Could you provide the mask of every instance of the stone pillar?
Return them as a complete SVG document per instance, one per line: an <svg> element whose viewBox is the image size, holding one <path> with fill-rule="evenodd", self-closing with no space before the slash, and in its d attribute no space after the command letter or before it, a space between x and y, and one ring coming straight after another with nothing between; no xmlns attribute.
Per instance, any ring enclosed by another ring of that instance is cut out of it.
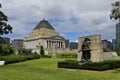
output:
<svg viewBox="0 0 120 80"><path fill-rule="evenodd" d="M63 43L61 41L61 48L63 48Z"/></svg>
<svg viewBox="0 0 120 80"><path fill-rule="evenodd" d="M48 47L48 40L47 42L47 49Z"/></svg>
<svg viewBox="0 0 120 80"><path fill-rule="evenodd" d="M50 47L50 40L49 42L49 49Z"/></svg>
<svg viewBox="0 0 120 80"><path fill-rule="evenodd" d="M61 48L61 42L59 43L60 45L60 50Z"/></svg>
<svg viewBox="0 0 120 80"><path fill-rule="evenodd" d="M53 49L53 41L51 41L51 46Z"/></svg>
<svg viewBox="0 0 120 80"><path fill-rule="evenodd" d="M51 44L51 49L52 47L52 40L50 46Z"/></svg>
<svg viewBox="0 0 120 80"><path fill-rule="evenodd" d="M55 47L56 43L54 43L52 49L53 49L52 58L56 58L56 48Z"/></svg>
<svg viewBox="0 0 120 80"><path fill-rule="evenodd" d="M60 40L59 42L59 49L60 47Z"/></svg>
<svg viewBox="0 0 120 80"><path fill-rule="evenodd" d="M59 45L59 41L57 41L57 46L56 46L58 49Z"/></svg>

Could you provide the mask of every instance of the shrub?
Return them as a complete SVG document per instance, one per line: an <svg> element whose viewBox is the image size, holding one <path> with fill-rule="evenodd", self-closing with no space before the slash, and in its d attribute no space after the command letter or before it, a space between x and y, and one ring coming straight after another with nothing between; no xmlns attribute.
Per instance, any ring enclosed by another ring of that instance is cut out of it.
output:
<svg viewBox="0 0 120 80"><path fill-rule="evenodd" d="M84 63L78 64L78 62L76 61L66 61L58 62L58 67L61 68L68 68L81 69L91 70L95 70L100 71L113 69L118 68L120 68L120 61L118 60L108 60L110 61L96 62Z"/></svg>
<svg viewBox="0 0 120 80"><path fill-rule="evenodd" d="M43 56L44 56L44 49L42 45L40 48L40 55Z"/></svg>
<svg viewBox="0 0 120 80"><path fill-rule="evenodd" d="M58 62L58 67L61 68L76 68L78 63L76 60L65 60L67 61Z"/></svg>
<svg viewBox="0 0 120 80"><path fill-rule="evenodd" d="M33 53L34 54L26 55L14 55L4 56L0 56L0 60L5 61L5 64L16 63L16 62L20 62L28 60L36 59L40 58L40 55Z"/></svg>
<svg viewBox="0 0 120 80"><path fill-rule="evenodd" d="M32 54L32 50L30 49L28 49L22 48L18 50L18 53L22 55L27 55Z"/></svg>
<svg viewBox="0 0 120 80"><path fill-rule="evenodd" d="M0 60L6 61L5 62L5 64L13 63L20 62L20 60L18 56L14 55L9 55L11 56L0 56Z"/></svg>
<svg viewBox="0 0 120 80"><path fill-rule="evenodd" d="M43 58L51 58L51 55L42 55L44 56L40 56Z"/></svg>
<svg viewBox="0 0 120 80"><path fill-rule="evenodd" d="M5 56L15 54L14 50L10 45L6 45L4 46L0 46L0 52L1 50L0 54L1 56Z"/></svg>
<svg viewBox="0 0 120 80"><path fill-rule="evenodd" d="M77 54L75 53L65 53L67 54L63 53L65 54L61 54L61 58L77 58Z"/></svg>
<svg viewBox="0 0 120 80"><path fill-rule="evenodd" d="M27 55L25 56L27 60L37 59L41 58L39 57L41 56L36 53L33 53L29 55Z"/></svg>
<svg viewBox="0 0 120 80"><path fill-rule="evenodd" d="M23 55L17 55L19 59L19 61L25 61L26 59L27 58Z"/></svg>

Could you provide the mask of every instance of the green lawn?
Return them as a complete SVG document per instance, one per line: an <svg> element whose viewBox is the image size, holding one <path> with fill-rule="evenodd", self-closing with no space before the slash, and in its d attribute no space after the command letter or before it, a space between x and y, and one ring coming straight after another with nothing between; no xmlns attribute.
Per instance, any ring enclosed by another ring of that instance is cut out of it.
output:
<svg viewBox="0 0 120 80"><path fill-rule="evenodd" d="M41 59L34 60L23 62L13 64L9 64L4 66L0 66L0 80L120 80L120 69L111 70L107 71L103 71L101 72L97 71L81 70L75 70L69 69L57 68L57 62L65 59L56 58L58 59L45 58L41 58Z"/></svg>

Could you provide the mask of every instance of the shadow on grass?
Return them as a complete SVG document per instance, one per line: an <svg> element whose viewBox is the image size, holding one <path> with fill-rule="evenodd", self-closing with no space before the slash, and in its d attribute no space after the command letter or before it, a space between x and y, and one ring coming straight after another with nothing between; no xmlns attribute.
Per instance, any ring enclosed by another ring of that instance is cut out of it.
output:
<svg viewBox="0 0 120 80"><path fill-rule="evenodd" d="M120 69L116 69L112 72L115 73L120 73Z"/></svg>

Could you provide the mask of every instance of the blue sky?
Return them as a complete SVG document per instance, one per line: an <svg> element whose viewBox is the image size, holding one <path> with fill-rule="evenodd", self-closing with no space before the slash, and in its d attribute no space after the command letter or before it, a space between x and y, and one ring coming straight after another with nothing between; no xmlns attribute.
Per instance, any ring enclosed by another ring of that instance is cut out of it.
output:
<svg viewBox="0 0 120 80"><path fill-rule="evenodd" d="M0 0L1 5L2 3L2 7L1 9L8 17L8 23L12 25L13 27L13 32L12 34L4 35L2 36L6 36L11 38L12 39L21 39L29 35L29 34L36 25L44 18L50 23L61 36L63 36L71 41L77 41L79 37L84 36L99 34L101 34L102 38L102 39L106 39L110 40L114 38L115 38L115 24L118 23L114 20L110 20L109 18L111 7L111 3L118 0Z"/></svg>

